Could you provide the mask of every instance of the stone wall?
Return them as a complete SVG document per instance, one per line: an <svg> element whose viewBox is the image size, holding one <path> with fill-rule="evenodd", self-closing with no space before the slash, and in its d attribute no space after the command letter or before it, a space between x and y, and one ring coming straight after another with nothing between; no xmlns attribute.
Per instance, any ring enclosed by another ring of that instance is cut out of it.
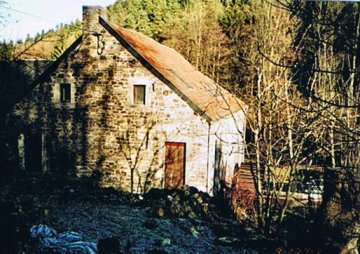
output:
<svg viewBox="0 0 360 254"><path fill-rule="evenodd" d="M57 68L44 83L38 85L27 98L17 105L15 112L18 126L27 126L18 129L19 133L26 132L41 132L43 142L42 145L43 169L78 175L90 175L97 171L101 173L101 185L142 192L151 187L164 187L165 141L186 142L186 157L185 184L195 186L201 190L211 192L214 167L214 144L223 126L233 125L233 118L217 122L213 127L193 111L188 104L144 67L113 37L97 24L85 22L86 26L83 36L83 41ZM133 84L146 84L146 100L145 105L133 104ZM60 90L61 83L69 83L71 87L71 100L67 102L60 102ZM85 13L84 17L90 17L103 12L94 10L96 13ZM85 12L92 12L92 8L84 8ZM98 33L93 33L92 29L99 29ZM235 131L227 129L227 135Z"/></svg>

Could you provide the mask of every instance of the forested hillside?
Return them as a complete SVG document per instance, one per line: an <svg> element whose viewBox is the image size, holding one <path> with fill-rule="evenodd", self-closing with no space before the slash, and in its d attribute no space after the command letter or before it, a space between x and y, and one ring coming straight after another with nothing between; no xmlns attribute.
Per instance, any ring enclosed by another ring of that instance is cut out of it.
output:
<svg viewBox="0 0 360 254"><path fill-rule="evenodd" d="M272 233L286 220L290 200L296 183L294 177L300 168L308 170L315 166L324 170L326 179L323 202L318 218L328 240L338 252L349 253L350 249L357 249L360 229L360 77L360 4L355 2L325 2L241 0L119 0L108 8L110 20L125 27L139 31L177 50L197 68L237 95L250 106L247 115L247 159L252 162L257 197L254 202L256 209L255 224L265 232ZM1 58L6 59L25 58L38 58L55 59L81 32L81 22L74 22L16 44L2 44ZM277 202L280 191L286 194L284 202Z"/></svg>
<svg viewBox="0 0 360 254"><path fill-rule="evenodd" d="M28 35L24 41L20 40L16 42L4 42L6 41L0 43L0 60L28 59L43 59L52 60L57 58L81 33L81 21L75 21L70 24L60 24L54 29L47 31L42 30L42 31L37 33L36 36L32 37ZM0 22L1 25L1 19Z"/></svg>

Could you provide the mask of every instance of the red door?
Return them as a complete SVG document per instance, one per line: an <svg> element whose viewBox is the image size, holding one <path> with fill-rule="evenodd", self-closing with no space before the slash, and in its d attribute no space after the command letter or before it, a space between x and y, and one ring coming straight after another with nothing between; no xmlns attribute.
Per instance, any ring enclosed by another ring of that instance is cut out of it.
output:
<svg viewBox="0 0 360 254"><path fill-rule="evenodd" d="M178 188L184 185L185 179L185 156L186 152L185 147L185 143L173 142L166 142L165 145L165 172L165 188Z"/></svg>

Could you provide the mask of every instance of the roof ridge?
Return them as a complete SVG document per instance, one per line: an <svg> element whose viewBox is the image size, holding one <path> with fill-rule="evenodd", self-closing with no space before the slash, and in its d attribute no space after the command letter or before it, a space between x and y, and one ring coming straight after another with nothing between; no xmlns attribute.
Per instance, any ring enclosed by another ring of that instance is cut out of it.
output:
<svg viewBox="0 0 360 254"><path fill-rule="evenodd" d="M138 60L150 71L158 78L166 84L186 102L196 112L208 121L215 121L232 114L240 110L246 111L246 104L229 91L218 84L212 79L201 72L185 59L185 57L174 49L162 44L140 32L119 26L107 21L103 18L99 17L100 24L112 35Z"/></svg>
<svg viewBox="0 0 360 254"><path fill-rule="evenodd" d="M199 115L203 117L208 121L212 120L202 109L195 104L181 91L169 80L154 66L145 59L145 57L140 54L130 43L126 41L126 39L113 28L110 23L103 18L99 16L99 21L101 25L103 25L105 29L107 29L109 33L113 35L132 55L136 58L150 71L163 82L169 86L173 90L184 100L188 103L190 107L194 109ZM128 31L134 32L133 30L125 29ZM159 43L151 38L150 39L157 43ZM139 32L135 32L139 34L144 35Z"/></svg>

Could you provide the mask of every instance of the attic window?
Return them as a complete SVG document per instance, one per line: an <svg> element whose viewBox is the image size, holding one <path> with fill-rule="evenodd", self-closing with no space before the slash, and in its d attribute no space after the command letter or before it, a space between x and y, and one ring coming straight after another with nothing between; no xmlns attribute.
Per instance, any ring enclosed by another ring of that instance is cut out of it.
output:
<svg viewBox="0 0 360 254"><path fill-rule="evenodd" d="M71 100L71 87L69 83L61 83L60 86L60 101L64 103L66 102L70 102Z"/></svg>
<svg viewBox="0 0 360 254"><path fill-rule="evenodd" d="M133 85L133 100L134 104L140 104L144 105L145 103L145 98L146 86L144 85Z"/></svg>

